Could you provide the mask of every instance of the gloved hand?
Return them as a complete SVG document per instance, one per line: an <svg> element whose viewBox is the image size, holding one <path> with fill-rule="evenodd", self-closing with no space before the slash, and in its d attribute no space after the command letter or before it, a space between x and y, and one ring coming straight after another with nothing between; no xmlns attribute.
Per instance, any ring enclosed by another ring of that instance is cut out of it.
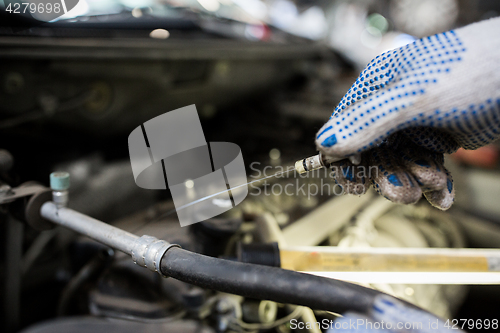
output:
<svg viewBox="0 0 500 333"><path fill-rule="evenodd" d="M423 194L432 205L444 210L453 205L454 191L451 175L443 166L443 153L454 153L458 148L475 149L490 143L499 137L500 127L500 17L474 24L452 31L421 39L403 47L381 54L371 61L337 106L330 119L318 132L316 140L317 149L327 156L338 158L361 155L361 164L357 166L345 160L334 165L336 172L335 179L344 189L346 193L363 194L371 183L381 195L394 202L407 204L417 202Z"/></svg>
<svg viewBox="0 0 500 333"><path fill-rule="evenodd" d="M373 304L364 315L354 312L347 312L330 324L330 328L326 332L331 333L401 333L405 332L420 333L448 333L451 331L450 326L450 320L445 321L421 309L410 307L396 299L385 295L376 296ZM465 333L458 326L454 332L459 333Z"/></svg>

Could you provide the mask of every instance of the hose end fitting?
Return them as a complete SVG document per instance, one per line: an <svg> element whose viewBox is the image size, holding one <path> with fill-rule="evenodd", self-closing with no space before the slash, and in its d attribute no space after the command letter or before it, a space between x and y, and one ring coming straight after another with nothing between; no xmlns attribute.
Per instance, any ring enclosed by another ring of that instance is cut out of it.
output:
<svg viewBox="0 0 500 333"><path fill-rule="evenodd" d="M182 248L176 244L171 244L164 240L160 240L152 236L144 235L139 238L133 243L131 252L134 263L142 267L145 267L152 271L156 272L163 277L167 277L161 271L161 266L160 268L161 260L164 255L170 248L175 247Z"/></svg>

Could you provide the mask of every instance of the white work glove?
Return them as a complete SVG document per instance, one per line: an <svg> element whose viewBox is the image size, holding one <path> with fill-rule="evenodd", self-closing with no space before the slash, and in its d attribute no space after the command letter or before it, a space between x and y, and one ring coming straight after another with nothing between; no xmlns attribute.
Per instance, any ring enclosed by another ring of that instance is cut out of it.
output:
<svg viewBox="0 0 500 333"><path fill-rule="evenodd" d="M416 308L412 308L393 298L385 295L381 295L376 297L372 306L366 314L360 314L353 312L348 312L330 324L327 333L432 333L465 333L459 327L451 328L454 324L449 320L445 321L423 310Z"/></svg>
<svg viewBox="0 0 500 333"><path fill-rule="evenodd" d="M490 143L499 137L500 128L500 18L495 18L452 31L421 39L403 47L381 54L371 61L337 106L330 119L318 132L316 142L318 150L329 157L356 157L361 153L361 165L355 166L348 160L335 164L338 170L334 179L349 193L363 194L371 183L381 195L394 202L407 204L417 202L423 194L432 205L443 210L451 206L454 199L454 190L451 176L443 166L443 153L454 153L458 148L475 149Z"/></svg>

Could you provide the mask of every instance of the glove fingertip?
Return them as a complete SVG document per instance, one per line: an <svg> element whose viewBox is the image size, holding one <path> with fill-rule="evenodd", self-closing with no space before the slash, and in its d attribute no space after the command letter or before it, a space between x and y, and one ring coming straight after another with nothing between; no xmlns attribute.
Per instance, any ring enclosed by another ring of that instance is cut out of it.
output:
<svg viewBox="0 0 500 333"><path fill-rule="evenodd" d="M447 171L447 183L445 188L441 190L425 192L424 195L428 202L434 207L444 211L449 209L452 205L454 201L455 194L455 190L451 176Z"/></svg>
<svg viewBox="0 0 500 333"><path fill-rule="evenodd" d="M374 178L375 189L384 197L392 202L404 204L414 204L420 200L422 193L421 188L417 184L414 178L405 172L397 172L394 173Z"/></svg>
<svg viewBox="0 0 500 333"><path fill-rule="evenodd" d="M437 190L441 190L447 186L447 177L444 171L444 167L436 162L429 159L418 159L414 161L406 162L406 165L408 169L412 174L424 192L432 191Z"/></svg>

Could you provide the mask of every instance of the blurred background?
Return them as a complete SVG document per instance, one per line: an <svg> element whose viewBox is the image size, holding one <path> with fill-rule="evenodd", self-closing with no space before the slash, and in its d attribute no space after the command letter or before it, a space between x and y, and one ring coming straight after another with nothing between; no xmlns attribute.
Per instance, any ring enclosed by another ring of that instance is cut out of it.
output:
<svg viewBox="0 0 500 333"><path fill-rule="evenodd" d="M169 192L144 190L135 185L128 155L127 137L134 128L159 114L195 103L208 141L235 142L241 147L249 177L255 171L249 164L259 162L258 167L289 165L295 160L315 154L314 136L363 68L375 56L423 37L500 15L500 2L491 0L80 0L73 10L49 23L42 24L29 14L11 15L0 0L0 146L10 154L2 155L0 177L3 186L13 188L36 182L47 186L49 173L59 169L71 173L70 207L140 235L151 234L211 256L237 259L240 245L262 244L277 240L267 235L261 223L277 225L290 245L321 245L355 247L360 242L371 247L500 247L500 173L497 143L472 152L461 150L446 160L455 180L457 196L454 207L445 213L437 211L423 201L414 206L389 205L372 194L361 197L322 195L251 195L228 215L181 229L174 216L164 214L174 207ZM157 280L153 273L127 264L119 254L102 257L103 246L61 228L40 232L23 222L26 218L14 204L2 206L0 230L1 331L8 332L77 332L130 330L148 332L161 326L164 332L217 332L250 331L246 325L230 325L235 314L226 307L236 302L231 297L170 280ZM493 286L404 285L380 284L371 287L395 294L446 318L498 318L500 288ZM238 299L237 303L247 323L268 323L293 312L285 305ZM310 231L318 220L326 227L306 241L296 237L292 224ZM262 189L296 180L279 177L262 184ZM323 177L298 179L305 184L328 182L333 188L333 180ZM291 332L287 325L277 325L271 329L257 328L261 331ZM254 313L260 306L272 312L267 317ZM370 230L359 231L367 226L359 220L370 216ZM104 317L122 318L111 323L99 321ZM329 313L314 313L319 318L329 318ZM341 219L336 216L338 209L344 212Z"/></svg>

